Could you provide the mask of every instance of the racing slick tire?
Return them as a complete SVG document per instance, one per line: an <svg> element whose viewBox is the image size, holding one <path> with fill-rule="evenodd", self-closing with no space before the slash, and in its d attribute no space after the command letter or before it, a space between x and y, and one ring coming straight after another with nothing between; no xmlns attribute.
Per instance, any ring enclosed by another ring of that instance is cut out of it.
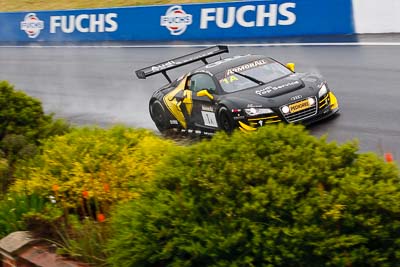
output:
<svg viewBox="0 0 400 267"><path fill-rule="evenodd" d="M233 119L231 117L227 108L223 106L223 107L220 108L218 112L218 120L219 128L224 131L228 133L229 133L233 132L234 128L235 128Z"/></svg>
<svg viewBox="0 0 400 267"><path fill-rule="evenodd" d="M161 133L165 133L169 128L170 130L170 125L167 119L164 107L163 106L159 100L154 100L150 105L150 115L155 124L157 128Z"/></svg>

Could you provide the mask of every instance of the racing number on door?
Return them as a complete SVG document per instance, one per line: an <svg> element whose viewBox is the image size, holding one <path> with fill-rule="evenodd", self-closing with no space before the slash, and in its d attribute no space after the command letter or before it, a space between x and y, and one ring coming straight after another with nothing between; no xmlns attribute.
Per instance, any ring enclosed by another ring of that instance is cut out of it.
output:
<svg viewBox="0 0 400 267"><path fill-rule="evenodd" d="M202 111L202 115L205 127L206 126L218 127L218 126L215 114L212 112L210 112Z"/></svg>

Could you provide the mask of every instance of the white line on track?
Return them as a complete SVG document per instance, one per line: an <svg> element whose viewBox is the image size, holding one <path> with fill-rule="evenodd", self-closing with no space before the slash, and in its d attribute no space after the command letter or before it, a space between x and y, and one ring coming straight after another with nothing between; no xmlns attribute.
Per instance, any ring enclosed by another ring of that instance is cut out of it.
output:
<svg viewBox="0 0 400 267"><path fill-rule="evenodd" d="M159 44L157 45L31 45L7 46L9 45L1 46L0 44L0 48L180 48L203 47L210 47L216 44ZM226 45L232 47L273 47L296 46L400 46L400 42L333 42L331 43L225 43L227 44L217 43L220 45Z"/></svg>

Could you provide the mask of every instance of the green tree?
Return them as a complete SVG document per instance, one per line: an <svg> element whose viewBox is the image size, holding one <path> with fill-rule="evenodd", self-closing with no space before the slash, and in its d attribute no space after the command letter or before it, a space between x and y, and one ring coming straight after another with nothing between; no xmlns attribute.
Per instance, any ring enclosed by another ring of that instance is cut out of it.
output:
<svg viewBox="0 0 400 267"><path fill-rule="evenodd" d="M7 81L0 81L0 139L1 139L10 134L21 135L31 140L37 140L43 136L43 129L51 120L51 116L44 114L40 101L27 95L23 92L17 91Z"/></svg>
<svg viewBox="0 0 400 267"><path fill-rule="evenodd" d="M110 254L109 263L114 266L397 266L400 259L400 196L399 171L395 165L384 162L375 155L357 153L357 146L352 143L340 145L310 136L301 126L279 125L262 128L251 134L236 132L231 136L221 133L211 140L175 149L158 167L154 183L140 199L121 205L116 211L112 222L115 234L109 245Z"/></svg>
<svg viewBox="0 0 400 267"><path fill-rule="evenodd" d="M12 85L5 81L0 81L0 139L1 161L7 163L7 168L1 168L0 179L2 186L3 192L7 191L8 185L12 182L15 166L17 161L30 158L37 153L37 147L43 139L53 135L62 134L69 130L69 125L63 121L53 119L53 115L46 115L43 110L42 105L40 101L25 94L24 92L16 91Z"/></svg>

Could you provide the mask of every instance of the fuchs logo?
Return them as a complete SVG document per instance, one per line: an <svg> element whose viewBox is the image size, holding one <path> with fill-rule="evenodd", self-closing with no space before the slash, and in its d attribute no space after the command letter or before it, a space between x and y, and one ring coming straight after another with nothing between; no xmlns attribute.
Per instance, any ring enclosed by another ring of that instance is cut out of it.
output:
<svg viewBox="0 0 400 267"><path fill-rule="evenodd" d="M21 22L20 25L21 30L25 31L29 38L36 38L40 33L40 31L44 29L44 22L39 19L36 15L35 13L30 13L25 16L24 21Z"/></svg>
<svg viewBox="0 0 400 267"><path fill-rule="evenodd" d="M161 20L160 22L161 26L165 26L170 32L173 35L180 35L185 32L186 29L188 25L192 24L192 15L188 14L183 10L181 6L176 5L169 8L166 13L165 16L161 16Z"/></svg>

